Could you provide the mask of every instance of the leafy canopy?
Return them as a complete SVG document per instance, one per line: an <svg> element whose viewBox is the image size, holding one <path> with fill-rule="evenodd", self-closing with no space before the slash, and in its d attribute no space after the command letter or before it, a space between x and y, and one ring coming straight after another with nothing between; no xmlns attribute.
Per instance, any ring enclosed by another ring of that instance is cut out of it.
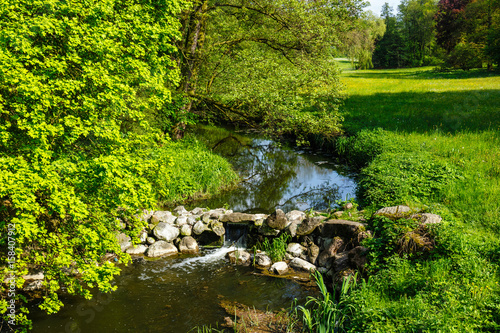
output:
<svg viewBox="0 0 500 333"><path fill-rule="evenodd" d="M134 236L141 223L133 217L139 207L151 207L157 194L151 183L162 169L158 165L168 165L170 159L165 155L152 159L150 148L164 141L157 130L145 121L146 114L160 111L171 102L171 88L181 79L172 57L176 50L173 42L180 37L177 15L185 6L184 1L108 0L70 1L0 0L0 231L7 236L7 224L16 224L17 275L44 270L47 292L41 306L50 313L58 310L61 305L55 293L63 287L69 292L90 297L89 289L97 287L102 291L112 290L111 278L120 271L111 262L100 263L100 258L109 250L119 254L119 260L125 262L130 259L121 253L115 238L116 216L120 214L129 219L129 233ZM1 267L5 264L7 238L0 238ZM7 304L4 298L0 303L0 313L5 313ZM1 269L0 280L4 281L8 269ZM68 269L84 274L67 274ZM18 324L25 320L18 316ZM18 287L24 282L20 277Z"/></svg>

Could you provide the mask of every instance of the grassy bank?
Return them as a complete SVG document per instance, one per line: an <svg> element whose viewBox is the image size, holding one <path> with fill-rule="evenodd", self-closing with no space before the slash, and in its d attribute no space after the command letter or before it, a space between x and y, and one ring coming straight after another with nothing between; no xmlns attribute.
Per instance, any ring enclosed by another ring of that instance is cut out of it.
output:
<svg viewBox="0 0 500 333"><path fill-rule="evenodd" d="M350 136L337 140L336 150L360 170L359 199L370 210L389 205L405 204L443 215L443 225L433 232L436 242L436 248L427 255L395 254L395 244L405 236L403 222L369 221L379 240L370 244L372 249L368 282L350 295L350 302L354 307L348 329L354 332L462 332L495 331L500 329L500 293L498 272L500 224L500 75L483 71L437 73L430 68L397 70L344 71L342 82L346 85L349 97L345 105L345 129Z"/></svg>

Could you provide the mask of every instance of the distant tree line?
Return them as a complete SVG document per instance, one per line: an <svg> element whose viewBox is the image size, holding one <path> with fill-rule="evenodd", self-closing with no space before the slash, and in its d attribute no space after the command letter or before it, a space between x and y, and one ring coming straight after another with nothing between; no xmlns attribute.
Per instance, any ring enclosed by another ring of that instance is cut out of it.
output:
<svg viewBox="0 0 500 333"><path fill-rule="evenodd" d="M373 68L394 68L439 65L446 68L461 68L465 70L480 67L486 64L489 69L500 62L500 0L403 0L399 6L397 15L393 14L393 10L386 2L382 8L381 17L385 24L385 32L382 37L376 40L372 58Z"/></svg>

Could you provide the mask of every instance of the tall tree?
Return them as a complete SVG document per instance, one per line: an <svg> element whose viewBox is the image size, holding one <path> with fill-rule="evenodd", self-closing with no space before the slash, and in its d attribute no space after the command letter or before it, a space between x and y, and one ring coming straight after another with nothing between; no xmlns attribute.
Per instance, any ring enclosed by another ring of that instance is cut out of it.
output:
<svg viewBox="0 0 500 333"><path fill-rule="evenodd" d="M395 68L404 67L406 63L406 56L403 36L396 17L393 13L393 9L386 2L382 8L381 17L384 19L386 30L383 36L376 44L373 56L373 63L375 68Z"/></svg>
<svg viewBox="0 0 500 333"><path fill-rule="evenodd" d="M376 16L370 11L367 11L358 21L356 28L350 31L345 35L343 48L345 52L357 69L368 69L373 67L372 58L375 48L375 44L384 34L386 27L383 19Z"/></svg>
<svg viewBox="0 0 500 333"><path fill-rule="evenodd" d="M470 0L440 0L438 4L438 10L435 17L436 21L437 39L437 43L447 51L448 55L460 41L462 34L465 30L466 26L465 9Z"/></svg>
<svg viewBox="0 0 500 333"><path fill-rule="evenodd" d="M435 22L434 18L437 11L437 0L403 0L399 6L399 16L407 49L408 61L410 66L421 66L425 64L425 58L432 53L432 43L435 37Z"/></svg>
<svg viewBox="0 0 500 333"><path fill-rule="evenodd" d="M171 88L176 86L180 79L173 60L176 54L174 41L179 38L180 24L177 17L186 4L179 0L108 0L68 1L0 0L0 232L0 280L5 281L14 269L17 286L22 286L24 274L43 270L45 293L41 307L51 314L62 306L56 294L64 287L67 292L90 297L93 287L107 292L113 289L112 278L120 271L114 263L102 262L102 258L108 251L117 253L119 262L125 262L131 258L121 252L114 235L119 228L116 218L121 215L129 221L127 232L133 237L144 224L133 217L140 208L149 207L154 203L154 188L150 176L162 171L157 164L168 163L168 156L164 156L161 162L153 160L147 150L161 141L161 134L146 121L147 114L159 113L171 103ZM26 318L22 311L22 296L18 294L16 324L21 324ZM5 298L0 299L0 314L5 314L8 305ZM15 261L15 265L6 265L8 252ZM0 294L5 291L1 283Z"/></svg>
<svg viewBox="0 0 500 333"><path fill-rule="evenodd" d="M313 1L293 0L254 1L236 0L209 0L196 2L195 8L183 16L183 39L179 45L181 51L181 67L184 81L180 87L193 101L186 106L184 111L227 121L254 125L258 123L267 122L269 128L283 128L284 124L292 125L288 120L296 118L296 111L312 107L329 119L321 124L331 124L332 133L338 132L340 117L336 111L339 100L339 84L337 78L337 69L332 59L332 51L340 45L339 37L351 28L352 20L359 16L363 5L359 0L352 0L341 2L326 0Z"/></svg>

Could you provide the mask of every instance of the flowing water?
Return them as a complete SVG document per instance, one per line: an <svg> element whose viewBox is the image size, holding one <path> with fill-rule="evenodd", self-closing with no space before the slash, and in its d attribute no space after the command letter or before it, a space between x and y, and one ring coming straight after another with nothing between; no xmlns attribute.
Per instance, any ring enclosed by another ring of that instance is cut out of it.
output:
<svg viewBox="0 0 500 333"><path fill-rule="evenodd" d="M295 298L302 303L311 292L294 281L257 275L252 268L230 265L224 255L235 248L229 246L235 243L241 247L245 230L236 228L228 231L227 236L231 238L223 248L202 251L201 255L187 255L150 260L137 259L133 264L123 268L121 275L116 280L117 290L109 294L98 294L91 300L68 296L61 297L65 305L58 314L49 316L37 309L36 304L32 305L33 333L83 332L160 332L183 333L202 325L214 325L222 323L226 314L219 304L222 300L238 302L262 310L276 310L289 307ZM269 140L229 133L225 130L201 128L198 134L217 152L229 157L234 166L246 180L235 190L219 197L191 204L195 206L216 208L226 206L238 212L268 213L278 207L286 211L294 209L326 209L334 205L336 200L352 197L355 191L353 177L328 155L304 149L289 149Z"/></svg>

